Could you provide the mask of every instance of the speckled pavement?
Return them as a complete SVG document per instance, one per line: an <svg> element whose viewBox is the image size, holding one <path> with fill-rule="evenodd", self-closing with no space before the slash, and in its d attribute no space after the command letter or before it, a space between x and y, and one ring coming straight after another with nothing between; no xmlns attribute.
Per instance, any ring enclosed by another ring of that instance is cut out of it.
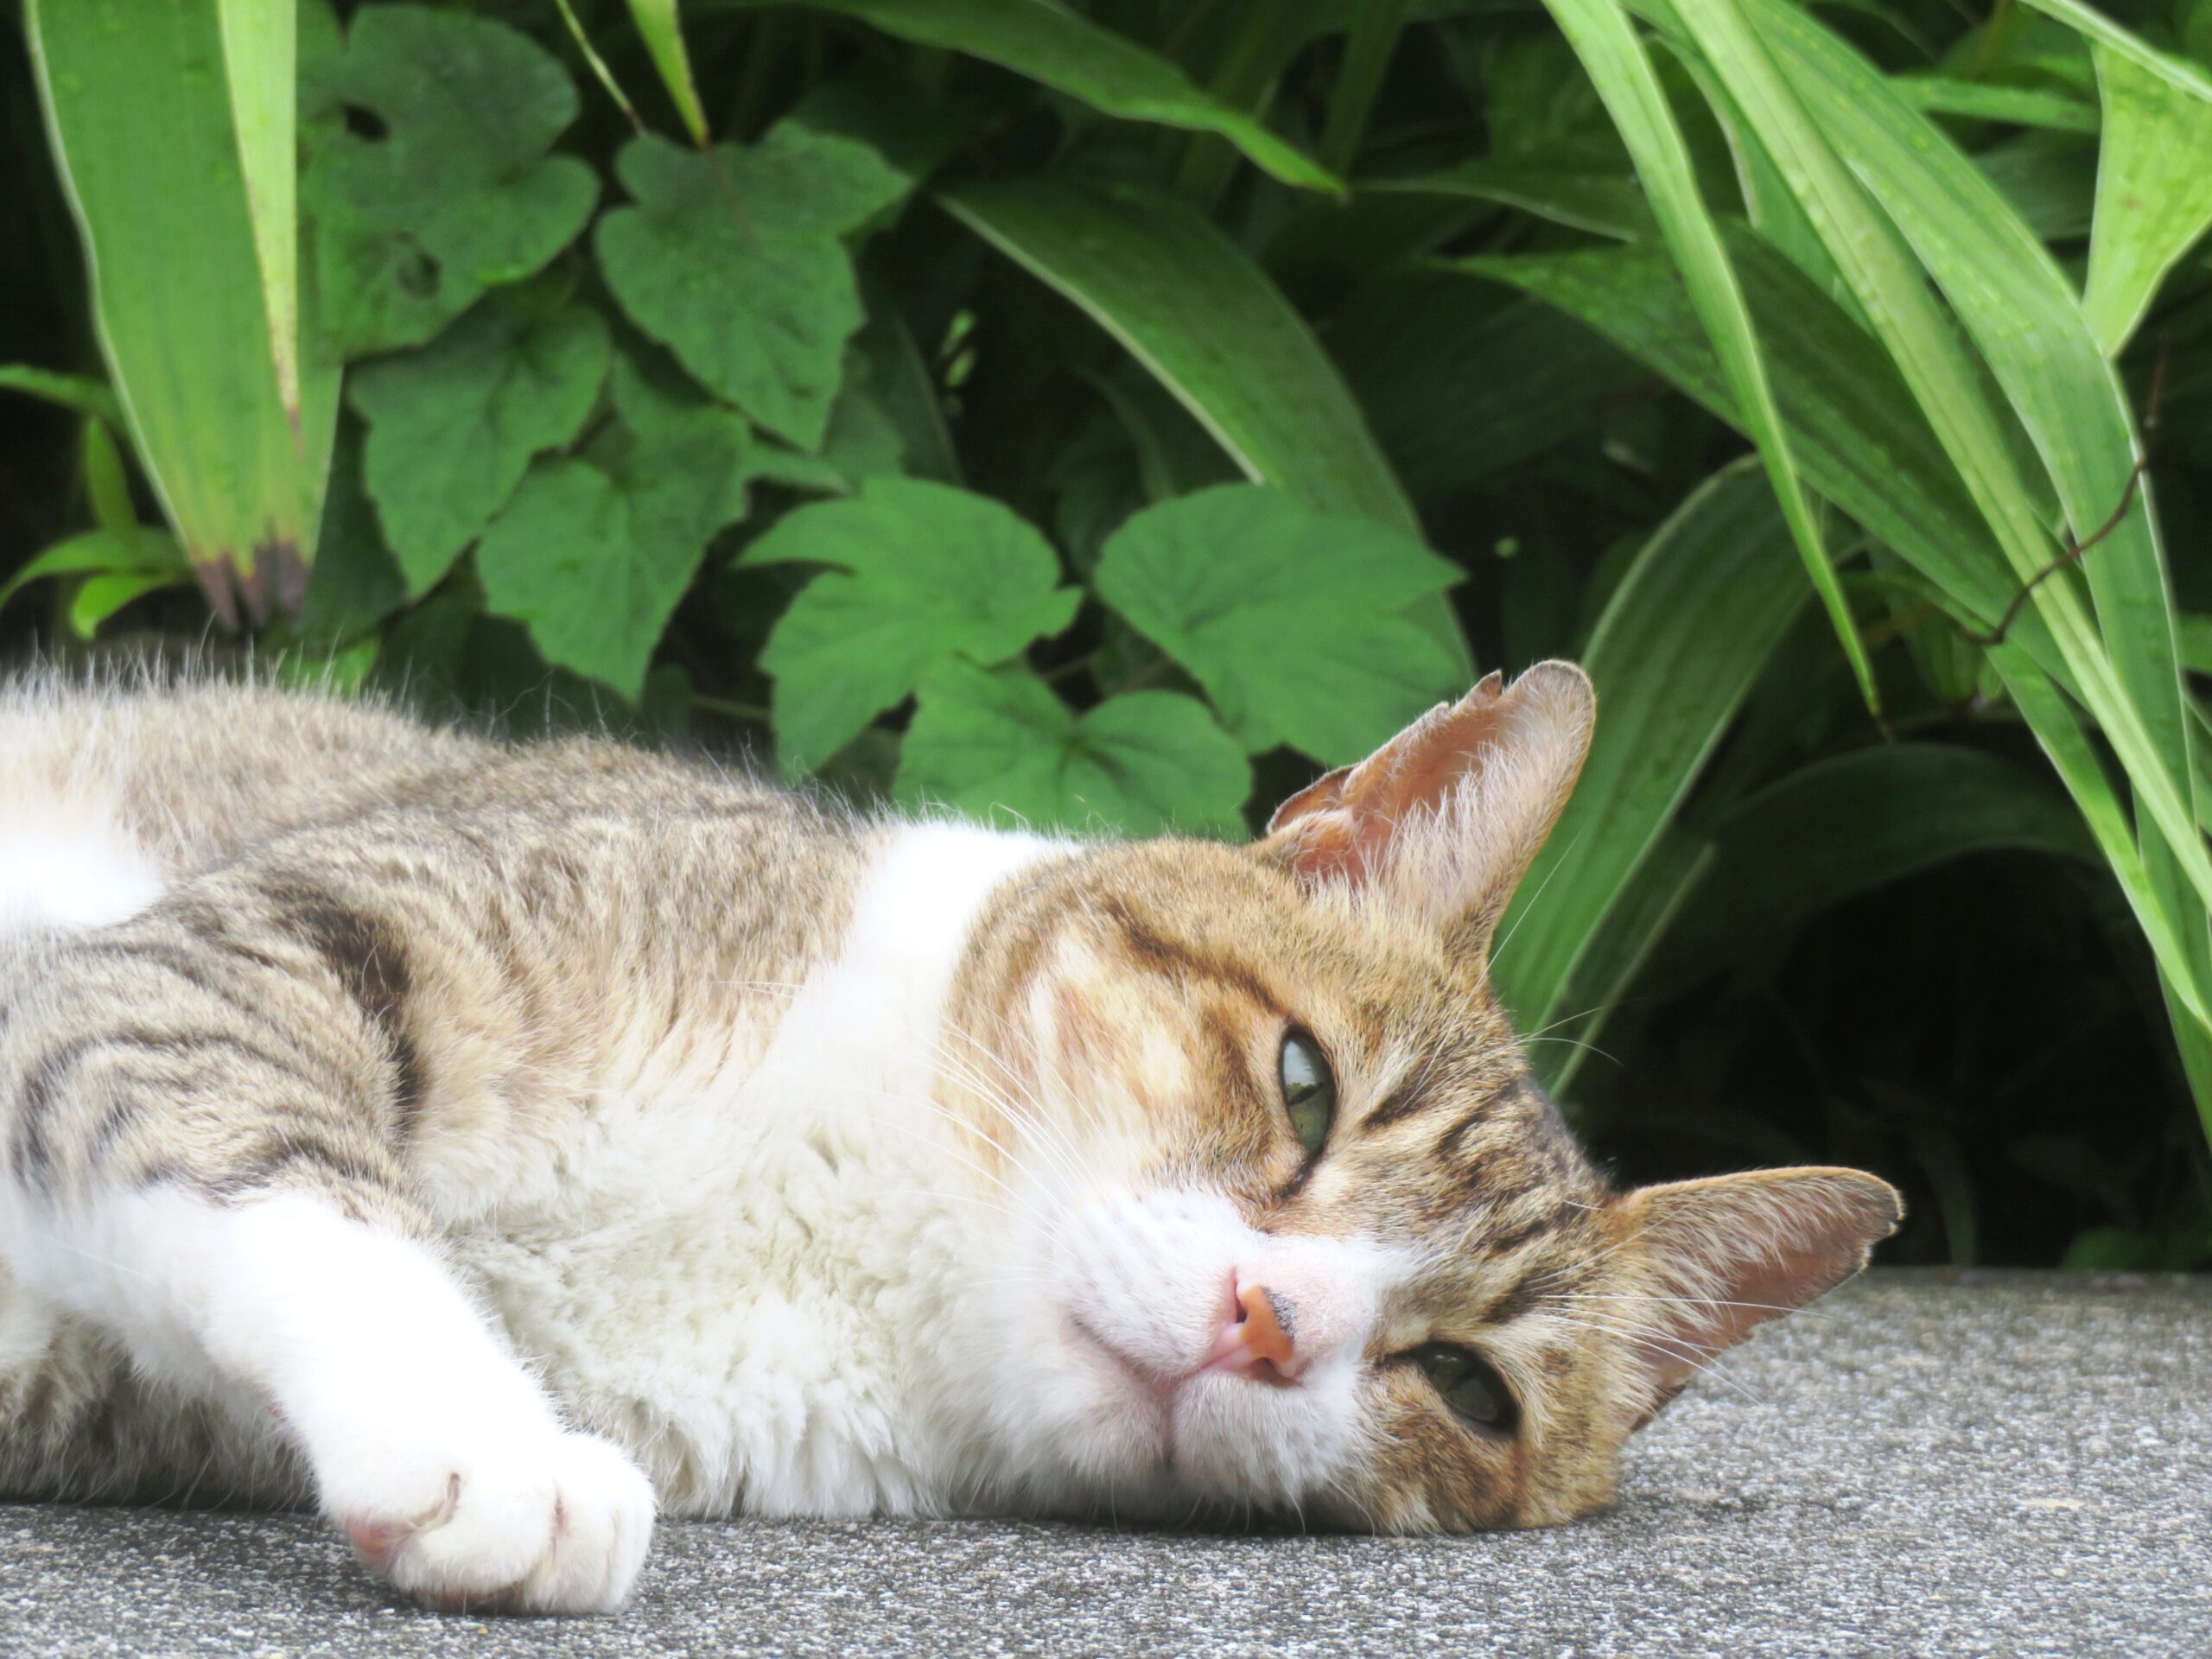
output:
<svg viewBox="0 0 2212 1659"><path fill-rule="evenodd" d="M2052 1656L2056 1659L2212 1659L2212 1281L1881 1273L1758 1338L1637 1439L1619 1508L1602 1519L1548 1532L1411 1541L1338 1536L1211 1536L999 1522L664 1526L637 1604L619 1618L572 1622L446 1620L397 1605L354 1569L347 1551L308 1519L0 1506L0 1655L748 1656L1427 1655L1588 1656Z"/></svg>

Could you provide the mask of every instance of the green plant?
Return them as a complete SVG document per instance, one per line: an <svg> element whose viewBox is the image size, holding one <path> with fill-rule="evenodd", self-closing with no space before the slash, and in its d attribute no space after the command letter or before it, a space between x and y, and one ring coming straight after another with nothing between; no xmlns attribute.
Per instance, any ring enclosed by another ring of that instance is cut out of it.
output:
<svg viewBox="0 0 2212 1659"><path fill-rule="evenodd" d="M102 29L111 0L23 0L58 162L95 254L111 383L6 372L78 414L85 517L0 592L54 578L60 633L190 615L183 573L296 667L511 710L518 702L772 745L779 765L855 791L1071 825L1235 834L1315 766L1345 763L1484 664L1570 652L1589 662L1606 711L1585 784L1507 925L1497 971L1547 1077L1599 1126L1635 1114L1584 1062L1598 1033L1648 1046L1656 998L1687 995L1836 907L1965 856L2030 855L2074 873L2101 938L2162 1006L2186 1097L2212 1132L2212 879L2197 697L2212 579L2196 558L2212 388L2212 0L2098 14L2070 0L2003 0L1976 22L1928 0L1865 0L1823 13L1783 0L1106 0L1070 10L1045 0L550 0L299 11L268 0L178 0L162 33ZM2212 1173L2198 1136L2171 1172L2092 1182L2082 1260L2212 1258ZM1928 1113L1869 1107L1852 1120L1920 1166L1953 1253L1972 1255L1979 1170ZM114 437L124 432L173 532L142 527Z"/></svg>

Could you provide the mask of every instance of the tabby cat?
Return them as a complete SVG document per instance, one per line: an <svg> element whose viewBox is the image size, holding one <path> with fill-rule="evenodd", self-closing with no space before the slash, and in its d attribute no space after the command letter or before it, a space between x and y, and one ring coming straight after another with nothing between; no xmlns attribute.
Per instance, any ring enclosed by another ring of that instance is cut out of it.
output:
<svg viewBox="0 0 2212 1659"><path fill-rule="evenodd" d="M1853 1274L1900 1213L1888 1185L1853 1170L1798 1168L1618 1192L1585 1160L1532 1077L1485 978L1494 928L1582 766L1595 705L1581 671L1554 662L1477 689L1285 803L1257 843L1077 839L850 811L742 776L589 738L516 746L420 726L389 709L244 683L86 684L35 675L0 693L0 1496L315 1503L378 1574L436 1607L580 1612L620 1606L639 1578L656 1514L846 1516L990 1511L1163 1518L1260 1513L1397 1533L1558 1523L1609 1503L1624 1443L1712 1354Z"/></svg>

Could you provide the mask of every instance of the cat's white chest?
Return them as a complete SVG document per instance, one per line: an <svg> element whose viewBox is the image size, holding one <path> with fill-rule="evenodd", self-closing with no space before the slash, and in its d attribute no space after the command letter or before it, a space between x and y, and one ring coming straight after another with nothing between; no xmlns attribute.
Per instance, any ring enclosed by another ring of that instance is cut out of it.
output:
<svg viewBox="0 0 2212 1659"><path fill-rule="evenodd" d="M926 1382L952 1300L975 1271L975 1182L956 1135L931 1096L944 1002L976 911L999 881L1053 850L1050 842L934 824L901 830L875 858L838 957L806 976L766 1042L733 1045L740 1058L717 1067L678 1066L612 1090L570 1143L554 1149L558 1179L540 1179L456 1247L518 1345L584 1425L615 1438L638 1455L671 1513L904 1514L944 1508L963 1477L944 1411Z"/></svg>

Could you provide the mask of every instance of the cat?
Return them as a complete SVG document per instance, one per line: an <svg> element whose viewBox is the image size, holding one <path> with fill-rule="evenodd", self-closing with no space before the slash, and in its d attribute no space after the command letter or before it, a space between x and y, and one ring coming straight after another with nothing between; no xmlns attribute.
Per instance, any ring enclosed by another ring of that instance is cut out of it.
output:
<svg viewBox="0 0 2212 1659"><path fill-rule="evenodd" d="M1583 764L1595 697L1579 668L1549 662L1477 688L1284 803L1258 842L1081 839L858 811L706 765L583 737L518 746L421 725L384 706L205 678L177 687L29 676L0 694L0 1497L315 1503L397 1588L436 1608L579 1613L619 1608L639 1576L656 1516L1265 1515L1389 1533L1556 1524L1608 1504L1624 1442L1714 1353L1852 1275L1901 1214L1890 1186L1855 1170L1792 1168L1619 1192L1592 1167L1533 1077L1485 977L1493 931Z"/></svg>

